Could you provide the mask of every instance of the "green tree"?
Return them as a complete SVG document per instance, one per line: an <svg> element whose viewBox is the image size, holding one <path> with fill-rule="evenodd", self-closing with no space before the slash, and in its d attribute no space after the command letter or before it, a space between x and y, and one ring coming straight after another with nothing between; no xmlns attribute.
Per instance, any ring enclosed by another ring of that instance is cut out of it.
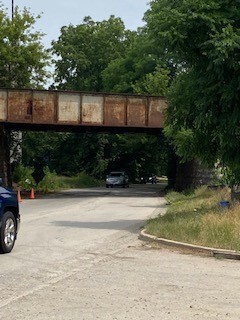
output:
<svg viewBox="0 0 240 320"><path fill-rule="evenodd" d="M91 17L85 17L82 24L75 26L71 25L62 27L60 36L58 40L53 42L53 52L56 56L55 63L55 87L63 89L78 90L97 91L99 92L103 90L102 77L102 72L107 66L109 62L124 55L126 49L130 44L136 32L126 30L124 24L120 18L112 16L107 20L97 22L93 21Z"/></svg>
<svg viewBox="0 0 240 320"><path fill-rule="evenodd" d="M137 34L133 40L131 45L127 50L125 55L110 62L106 69L103 72L103 80L105 91L130 93L134 93L145 94L145 93L161 95L165 95L170 82L173 69L170 64L163 60L158 54L152 40L149 37L145 29L139 29Z"/></svg>
<svg viewBox="0 0 240 320"><path fill-rule="evenodd" d="M166 96L168 92L169 88L170 80L170 71L158 65L157 65L154 71L151 73L146 74L143 78L137 81L133 85L133 92L141 94L146 93L154 95L161 95Z"/></svg>
<svg viewBox="0 0 240 320"><path fill-rule="evenodd" d="M106 143L108 144L108 134L80 133L69 133L62 135L61 141L60 141L58 150L56 151L58 162L56 165L56 171L67 175L71 175L79 173L84 171L89 174L97 178L102 178L106 170L108 163L108 159L105 159L104 152Z"/></svg>
<svg viewBox="0 0 240 320"><path fill-rule="evenodd" d="M43 170L45 166L49 167L50 171L55 171L59 174L70 176L75 175L83 171L97 178L102 178L106 172L109 160L109 158L105 156L105 149L109 142L107 134L73 133L26 132L23 137L23 147L22 156L23 162L26 166L30 166L36 168L33 175L38 183L42 179L44 174Z"/></svg>
<svg viewBox="0 0 240 320"><path fill-rule="evenodd" d="M141 36L137 33L126 30L121 20L112 16L108 21L95 22L89 17L85 18L83 24L76 26L63 27L58 41L53 43L53 52L57 55L56 64L56 87L64 89L98 91L125 92L153 93L163 93L162 87L165 91L168 75L165 70L161 74L161 67L157 66L156 57L150 54L151 44L144 33L140 32ZM140 171L161 171L163 175L165 171L165 155L163 148L159 148L159 139L153 136L141 135L88 134L66 134L57 152L59 160L56 171L71 175L83 170L96 177L104 177L105 173L113 169L125 169L133 179L137 177ZM136 91L133 85L136 81ZM143 81L142 87L139 80ZM121 64L123 60L123 68Z"/></svg>
<svg viewBox="0 0 240 320"><path fill-rule="evenodd" d="M41 16L34 17L26 8L22 12L16 6L14 14L14 20L7 16L7 12L2 5L0 8L0 87L19 87L23 88L30 87L40 87L45 84L48 74L45 68L48 64L49 55L42 45L41 41L43 34L33 29L37 19Z"/></svg>
<svg viewBox="0 0 240 320"><path fill-rule="evenodd" d="M34 17L26 8L21 11L18 7L15 7L14 15L13 19L8 16L6 10L0 1L0 87L19 88L42 88L45 84L48 77L48 73L46 69L49 63L49 55L46 49L45 50L41 41L43 34L35 30L34 27L36 22L41 16ZM16 162L21 161L21 152L19 152L21 143L21 138L18 132L10 132L11 158Z"/></svg>
<svg viewBox="0 0 240 320"><path fill-rule="evenodd" d="M110 143L108 152L106 151L105 155L108 155L108 171L115 170L126 170L130 176L131 179L134 180L138 178L141 173L150 173L152 172L158 175L166 175L168 166L168 144L164 138L162 134L158 135L134 134L120 134L110 136L109 144Z"/></svg>
<svg viewBox="0 0 240 320"><path fill-rule="evenodd" d="M23 132L22 143L22 161L24 165L29 167L33 167L34 169L33 175L36 181L38 182L43 178L44 174L43 170L46 165L53 171L56 167L59 161L56 153L58 149L60 144L61 144L62 134L51 132L52 133L46 132L33 132L29 131L27 132Z"/></svg>
<svg viewBox="0 0 240 320"><path fill-rule="evenodd" d="M168 117L166 129L167 135L173 139L177 153L187 159L198 157L210 164L219 159L234 170L238 170L240 159L239 149L240 145L239 131L240 125L240 111L239 107L240 91L240 49L240 3L235 1L212 0L208 1L201 0L195 1L191 0L181 1L153 0L150 4L150 8L145 17L149 34L154 41L160 52L167 55L178 67L179 73L178 79L173 83L169 99Z"/></svg>

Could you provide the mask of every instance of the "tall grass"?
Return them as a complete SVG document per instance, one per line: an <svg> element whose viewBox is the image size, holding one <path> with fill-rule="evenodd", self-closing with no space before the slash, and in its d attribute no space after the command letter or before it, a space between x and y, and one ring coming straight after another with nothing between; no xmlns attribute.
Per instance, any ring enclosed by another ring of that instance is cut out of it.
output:
<svg viewBox="0 0 240 320"><path fill-rule="evenodd" d="M102 186L103 184L103 182L96 179L90 176L83 172L82 172L73 177L59 176L58 176L56 181L59 189L76 188L93 187Z"/></svg>
<svg viewBox="0 0 240 320"><path fill-rule="evenodd" d="M95 187L103 185L102 181L97 180L83 172L72 177L62 176L58 176L54 173L46 174L45 175L43 179L38 185L37 190L44 193L61 190L64 189L73 189L80 188Z"/></svg>
<svg viewBox="0 0 240 320"><path fill-rule="evenodd" d="M56 191L62 189L80 188L89 187L103 186L104 182L96 179L90 176L83 171L72 177L60 176L59 177L55 171L51 171L48 166L43 168L44 176L42 180L37 184L34 179L32 175L34 171L34 168L22 166L24 164L20 164L15 167L13 176L14 180L14 188L19 188L23 191L29 191L33 188L40 192L46 193L50 191Z"/></svg>
<svg viewBox="0 0 240 320"><path fill-rule="evenodd" d="M146 228L148 233L158 237L205 246L227 249L240 250L240 208L239 204L232 205L228 210L220 208L219 203L222 200L230 200L230 190L226 188L219 190L210 190L206 187L202 187L188 194L171 192L165 196L169 204L165 215L148 221Z"/></svg>

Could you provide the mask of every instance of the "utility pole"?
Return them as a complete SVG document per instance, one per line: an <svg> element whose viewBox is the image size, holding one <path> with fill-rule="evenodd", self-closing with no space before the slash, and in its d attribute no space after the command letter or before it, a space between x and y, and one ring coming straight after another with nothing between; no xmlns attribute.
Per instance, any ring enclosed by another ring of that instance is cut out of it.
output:
<svg viewBox="0 0 240 320"><path fill-rule="evenodd" d="M14 18L14 0L12 0L12 21Z"/></svg>

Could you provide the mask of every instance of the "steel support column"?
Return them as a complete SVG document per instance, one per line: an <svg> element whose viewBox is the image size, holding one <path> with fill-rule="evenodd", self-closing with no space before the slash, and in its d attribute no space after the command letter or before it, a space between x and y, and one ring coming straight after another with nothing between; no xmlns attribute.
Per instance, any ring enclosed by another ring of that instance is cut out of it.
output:
<svg viewBox="0 0 240 320"><path fill-rule="evenodd" d="M8 136L4 125L0 125L0 177L3 178L5 184L10 187L12 186L11 168L10 163L10 154L9 149Z"/></svg>

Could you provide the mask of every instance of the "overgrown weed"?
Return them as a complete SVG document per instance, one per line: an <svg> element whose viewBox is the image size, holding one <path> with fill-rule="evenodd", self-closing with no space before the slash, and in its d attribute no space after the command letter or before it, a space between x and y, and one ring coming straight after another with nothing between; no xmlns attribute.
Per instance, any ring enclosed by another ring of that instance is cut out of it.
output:
<svg viewBox="0 0 240 320"><path fill-rule="evenodd" d="M166 198L169 204L165 215L148 221L146 229L148 233L152 234L158 237L200 245L225 249L240 250L240 205L237 203L228 209L222 209L219 204L222 199L230 201L230 192L229 188L224 188L216 190L209 189L205 186L187 194L183 193L171 192L167 194Z"/></svg>
<svg viewBox="0 0 240 320"><path fill-rule="evenodd" d="M80 188L89 187L95 187L103 185L103 182L96 179L90 176L83 172L80 173L73 177L59 176L57 177L59 188L64 189Z"/></svg>

